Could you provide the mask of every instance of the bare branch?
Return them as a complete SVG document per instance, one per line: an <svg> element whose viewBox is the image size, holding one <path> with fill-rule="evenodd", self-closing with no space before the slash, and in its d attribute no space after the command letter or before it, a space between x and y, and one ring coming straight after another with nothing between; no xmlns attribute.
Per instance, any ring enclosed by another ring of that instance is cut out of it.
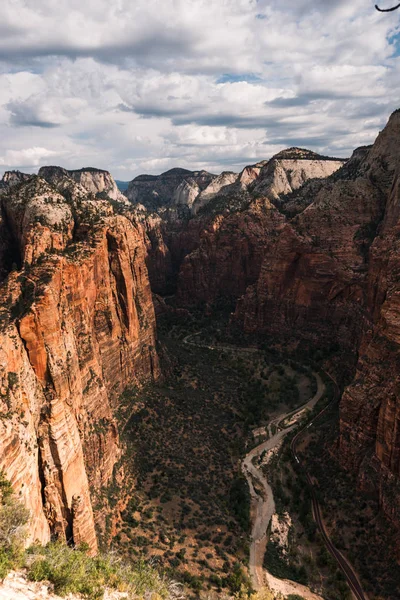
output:
<svg viewBox="0 0 400 600"><path fill-rule="evenodd" d="M380 11L381 12L389 12L397 10L399 7L400 9L400 2L399 4L391 8L386 9L382 9L377 5L375 5L376 10Z"/></svg>

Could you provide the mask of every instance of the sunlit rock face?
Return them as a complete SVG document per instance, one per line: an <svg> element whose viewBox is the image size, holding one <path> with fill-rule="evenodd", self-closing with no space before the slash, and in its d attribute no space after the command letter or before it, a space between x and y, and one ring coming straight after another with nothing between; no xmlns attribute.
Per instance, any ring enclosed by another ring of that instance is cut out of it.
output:
<svg viewBox="0 0 400 600"><path fill-rule="evenodd" d="M9 272L1 287L0 376L0 466L32 514L28 541L47 542L52 535L88 544L93 554L97 548L89 483L93 491L107 484L120 453L118 432L113 412L118 396L128 384L158 377L159 369L155 346L155 318L145 259L146 251L142 227L132 219L114 215L110 203L87 193L82 185L74 189L68 174L65 178L59 170L52 173L58 189L41 177L31 177L26 181L2 190L1 200L4 224L20 262Z"/></svg>

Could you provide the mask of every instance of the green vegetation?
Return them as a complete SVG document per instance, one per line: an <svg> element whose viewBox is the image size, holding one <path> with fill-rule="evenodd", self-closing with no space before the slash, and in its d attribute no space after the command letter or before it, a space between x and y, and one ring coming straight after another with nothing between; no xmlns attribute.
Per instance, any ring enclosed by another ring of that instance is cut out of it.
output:
<svg viewBox="0 0 400 600"><path fill-rule="evenodd" d="M122 490L114 483L105 491L108 505L115 505L115 498L127 497L126 506L121 515L122 522L116 538L112 541L127 558L138 553L148 557L154 556L195 593L210 587L236 589L240 572L234 568L238 560L245 564L248 558L249 509L250 501L248 487L240 471L240 460L244 453L246 406L252 375L244 364L243 372L236 369L234 360L217 352L182 344L180 340L160 335L164 351L166 379L143 388L128 388L121 397L117 416L124 431L125 449L123 467L128 479ZM105 499L99 498L100 507Z"/></svg>
<svg viewBox="0 0 400 600"><path fill-rule="evenodd" d="M247 482L244 476L241 476L236 479L232 483L229 495L229 499L232 511L244 531L250 531L250 494Z"/></svg>
<svg viewBox="0 0 400 600"><path fill-rule="evenodd" d="M28 519L29 513L15 497L13 493L12 488L2 472L0 472L0 581L4 578L11 569L18 568L23 562L23 556L24 554L23 545L25 537L25 526Z"/></svg>
<svg viewBox="0 0 400 600"><path fill-rule="evenodd" d="M307 462L308 469L318 481L319 502L322 508L324 519L336 547L348 557L361 579L362 584L369 597L385 598L385 600L397 600L400 587L400 567L394 559L397 552L396 543L391 535L391 525L383 516L375 495L366 495L357 491L357 481L339 465L332 451L338 438L339 419L337 406L333 405L318 423L318 427L310 429L307 449L304 458ZM321 554L318 559L321 563L332 560L329 555ZM345 584L336 577L336 585L340 590Z"/></svg>
<svg viewBox="0 0 400 600"><path fill-rule="evenodd" d="M97 600L103 598L106 587L120 591L128 592L130 598L141 598L145 595L155 599L180 598L182 592L181 588L164 577L153 567L141 559L134 564L125 564L115 555L109 554L92 557L88 556L86 547L72 548L60 542L55 542L43 547L35 546L30 549L30 557L28 571L28 577L33 581L49 581L53 583L55 592L62 596L72 593L77 593L89 600Z"/></svg>
<svg viewBox="0 0 400 600"><path fill-rule="evenodd" d="M169 579L148 562L141 559L133 563L124 563L114 552L92 557L88 555L88 548L85 544L78 548L71 547L61 542L53 542L44 547L36 545L24 550L24 544L29 513L15 497L11 485L2 472L0 472L0 581L4 579L10 570L26 567L29 580L35 581L50 581L54 586L55 592L62 596L75 592L88 600L98 600L104 597L105 587L127 592L129 598L136 599L147 597L154 600L183 598L181 586Z"/></svg>
<svg viewBox="0 0 400 600"><path fill-rule="evenodd" d="M282 579L289 579L304 585L308 585L308 578L307 571L303 565L297 566L290 556L288 559L282 555L280 548L276 543L271 540L269 540L265 556L264 567L273 575Z"/></svg>

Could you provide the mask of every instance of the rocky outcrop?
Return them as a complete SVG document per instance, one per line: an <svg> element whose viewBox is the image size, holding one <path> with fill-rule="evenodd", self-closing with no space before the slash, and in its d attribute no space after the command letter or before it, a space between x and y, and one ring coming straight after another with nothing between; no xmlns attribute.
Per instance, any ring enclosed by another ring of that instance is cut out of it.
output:
<svg viewBox="0 0 400 600"><path fill-rule="evenodd" d="M158 176L148 175L140 175L130 182L127 190L126 195L131 202L135 204L141 204L151 211L157 210L163 207L168 207L180 205L186 206L190 209L197 195L211 183L215 176L205 171L191 171L179 168L174 168Z"/></svg>
<svg viewBox="0 0 400 600"><path fill-rule="evenodd" d="M79 542L86 541L94 553L97 546L90 492L107 485L120 452L117 425L113 413L116 400L126 385L158 376L159 371L155 345L155 318L145 260L146 253L141 225L122 216L114 216L108 202L99 200L74 201L58 192L41 178L35 177L2 197L3 210L23 260L23 270L12 271L1 287L0 374L0 466L32 514L29 541L47 542L52 534Z"/></svg>
<svg viewBox="0 0 400 600"><path fill-rule="evenodd" d="M98 198L109 199L120 202L126 203L126 198L119 190L116 183L110 173L106 171L89 167L77 170L68 170L58 167L47 166L40 169L38 175L51 183L58 188L61 186L66 189L68 185L71 190L82 193L87 197L88 194ZM75 186L71 185L71 181L74 182Z"/></svg>
<svg viewBox="0 0 400 600"><path fill-rule="evenodd" d="M328 157L323 157L311 151L299 148L291 148L281 152L276 155L262 167L261 171L252 188L253 194L266 196L272 201L278 201L282 195L288 194L298 189L311 179L322 179L331 175L343 166L346 161L345 159L335 159Z"/></svg>
<svg viewBox="0 0 400 600"><path fill-rule="evenodd" d="M178 278L178 298L181 304L194 304L200 301L212 302L220 296L236 299L243 294L249 286L257 282L264 256L271 256L286 220L279 208L278 198L299 186L308 178L322 177L324 173L332 173L342 166L343 161L324 159L318 155L310 157L310 153L297 149L292 149L286 153L281 153L269 161L245 168L235 182L220 189L201 210L197 218L192 220L191 226L193 231L195 221L199 229L198 240L194 249L186 253L181 265ZM289 247L297 234L293 232L292 238L288 243ZM306 243L299 239L298 243L302 246ZM276 265L278 269L283 265Z"/></svg>
<svg viewBox="0 0 400 600"><path fill-rule="evenodd" d="M17 170L12 171L6 171L4 174L2 179L0 183L0 189L6 189L10 187L21 183L30 179L31 175L23 173Z"/></svg>
<svg viewBox="0 0 400 600"><path fill-rule="evenodd" d="M192 211L194 215L213 198L224 191L229 187L236 183L240 176L236 173L232 172L223 172L212 180L210 184L203 190L198 193L192 204Z"/></svg>

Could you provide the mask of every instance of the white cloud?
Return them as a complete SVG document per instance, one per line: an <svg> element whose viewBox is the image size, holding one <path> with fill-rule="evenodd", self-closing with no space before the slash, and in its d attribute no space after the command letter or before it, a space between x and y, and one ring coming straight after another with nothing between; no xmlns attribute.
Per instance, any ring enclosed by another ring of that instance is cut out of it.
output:
<svg viewBox="0 0 400 600"><path fill-rule="evenodd" d="M35 4L20 0L3 0L0 40L0 165L32 169L47 161L59 161L69 168L92 165L110 169L117 177L128 179L144 171L156 172L177 165L193 168L205 167L215 172L264 158L286 146L298 144L327 153L347 155L354 146L371 142L393 109L397 108L400 59L395 43L399 38L399 15L381 15L374 10L374 0L298 0L284 3L279 0L136 0L86 0L36 0Z"/></svg>
<svg viewBox="0 0 400 600"><path fill-rule="evenodd" d="M61 153L59 153L40 147L32 147L19 150L7 150L4 156L0 158L0 164L12 167L24 166L28 168L32 167L36 167L40 165L42 161Z"/></svg>

